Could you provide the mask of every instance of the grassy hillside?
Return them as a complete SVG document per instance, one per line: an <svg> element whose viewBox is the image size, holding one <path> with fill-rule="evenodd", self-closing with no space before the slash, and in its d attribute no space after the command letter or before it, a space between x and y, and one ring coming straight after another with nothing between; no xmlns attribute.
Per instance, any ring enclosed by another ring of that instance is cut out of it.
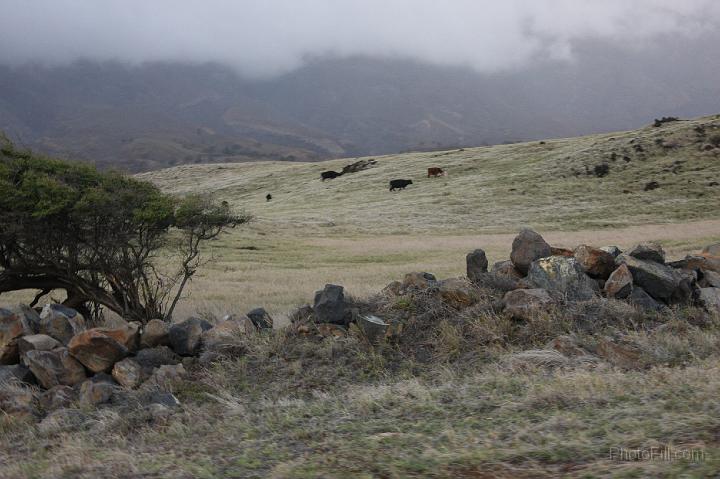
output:
<svg viewBox="0 0 720 479"><path fill-rule="evenodd" d="M324 182L320 182L320 172L329 169L339 170L354 159L335 160L319 163L266 163L182 166L140 175L167 190L179 193L211 191L235 206L244 208L255 214L259 222L274 227L326 227L323 234L384 234L410 232L507 232L525 224L542 229L578 229L693 220L719 217L720 183L720 115L647 127L639 130L574 138L437 152L415 153L377 157L377 167ZM404 191L392 193L388 191L388 181L397 178L413 179L413 184ZM446 178L426 178L426 168L438 165L449 172ZM593 170L607 164L608 174L599 178ZM646 184L654 181L660 186L645 192ZM270 203L264 200L268 192L275 198ZM718 141L718 147L710 147L712 141Z"/></svg>

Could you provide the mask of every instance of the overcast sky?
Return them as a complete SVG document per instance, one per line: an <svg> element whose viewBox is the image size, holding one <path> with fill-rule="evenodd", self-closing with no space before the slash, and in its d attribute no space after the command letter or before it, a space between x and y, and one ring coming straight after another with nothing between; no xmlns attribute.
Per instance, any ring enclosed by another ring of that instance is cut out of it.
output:
<svg viewBox="0 0 720 479"><path fill-rule="evenodd" d="M621 43L629 48L639 48L660 34L695 35L720 28L720 0L145 0L0 0L0 64L16 64L32 61L63 63L80 58L137 62L160 60L201 62L216 61L230 65L247 75L266 76L287 72L299 66L309 57L327 55L399 56L444 65L466 65L481 71L493 71L521 67L531 61L546 58L572 60L572 41L590 37Z"/></svg>

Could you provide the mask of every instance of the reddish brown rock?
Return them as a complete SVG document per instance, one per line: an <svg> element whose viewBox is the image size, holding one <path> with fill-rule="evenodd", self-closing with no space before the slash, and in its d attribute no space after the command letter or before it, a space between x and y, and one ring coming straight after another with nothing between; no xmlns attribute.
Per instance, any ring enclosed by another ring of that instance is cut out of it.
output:
<svg viewBox="0 0 720 479"><path fill-rule="evenodd" d="M529 229L523 229L514 240L512 244L512 250L510 258L516 269L523 275L527 273L532 262L540 258L551 256L551 246L536 232Z"/></svg>
<svg viewBox="0 0 720 479"><path fill-rule="evenodd" d="M68 346L70 353L79 361L92 372L109 372L115 363L128 355L128 349L115 339L98 329L92 329L74 336L71 340Z"/></svg>
<svg viewBox="0 0 720 479"><path fill-rule="evenodd" d="M575 250L575 257L578 263L585 272L585 273L594 278L606 280L615 269L615 258L609 253L600 249L585 245L580 245Z"/></svg>
<svg viewBox="0 0 720 479"><path fill-rule="evenodd" d="M327 323L316 323L316 329L319 335L326 338L330 337L337 338L342 338L347 336L348 329L343 326L335 324Z"/></svg>
<svg viewBox="0 0 720 479"><path fill-rule="evenodd" d="M95 382L91 380L87 380L81 384L79 397L80 403L84 405L94 406L108 402L112 396L115 387L111 384L106 382Z"/></svg>
<svg viewBox="0 0 720 479"><path fill-rule="evenodd" d="M558 247L551 247L551 256L556 256L573 257L574 255L574 251L569 249Z"/></svg>
<svg viewBox="0 0 720 479"><path fill-rule="evenodd" d="M121 344L127 349L132 352L138 350L140 335L140 329L138 324L134 322L126 322L121 326L110 328L94 328L98 331L114 339Z"/></svg>
<svg viewBox="0 0 720 479"><path fill-rule="evenodd" d="M626 264L621 264L609 277L604 286L604 292L608 298L615 298L619 299L629 297L633 290L633 278L631 273Z"/></svg>
<svg viewBox="0 0 720 479"><path fill-rule="evenodd" d="M66 348L58 348L51 351L30 351L26 354L24 359L28 367L42 386L47 389L60 385L72 386L81 382L86 379L86 373L84 368L81 363L71 356Z"/></svg>
<svg viewBox="0 0 720 479"><path fill-rule="evenodd" d="M431 286L436 284L436 279L434 275L430 273L422 272L415 272L406 274L402 282L403 289L425 289Z"/></svg>
<svg viewBox="0 0 720 479"><path fill-rule="evenodd" d="M21 316L10 310L0 308L0 364L4 365L15 364L19 363L19 356L18 339L24 334L30 334L30 331L25 326Z"/></svg>
<svg viewBox="0 0 720 479"><path fill-rule="evenodd" d="M505 293L503 300L506 312L516 319L527 320L533 320L541 311L546 311L555 303L547 291L543 289L519 289Z"/></svg>

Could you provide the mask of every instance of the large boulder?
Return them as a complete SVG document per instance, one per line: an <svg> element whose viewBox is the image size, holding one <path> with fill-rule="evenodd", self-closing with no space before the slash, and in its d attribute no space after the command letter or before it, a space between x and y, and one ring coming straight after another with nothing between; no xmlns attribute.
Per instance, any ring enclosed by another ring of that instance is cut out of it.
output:
<svg viewBox="0 0 720 479"><path fill-rule="evenodd" d="M9 310L0 308L0 364L4 365L11 364L15 364L19 362L19 356L18 339L25 334L32 334L31 330L25 323L21 315Z"/></svg>
<svg viewBox="0 0 720 479"><path fill-rule="evenodd" d="M273 319L269 314L264 308L255 308L245 315L251 320L253 325L259 330L266 329L272 329L274 323Z"/></svg>
<svg viewBox="0 0 720 479"><path fill-rule="evenodd" d="M532 320L540 312L547 311L555 302L547 291L543 289L518 289L516 290L507 292L503 298L504 307L506 312L516 319L527 320Z"/></svg>
<svg viewBox="0 0 720 479"><path fill-rule="evenodd" d="M647 242L636 245L628 254L628 255L641 260L649 261L664 264L665 260L665 252L660 244L652 242Z"/></svg>
<svg viewBox="0 0 720 479"><path fill-rule="evenodd" d="M476 249L466 255L466 264L467 278L473 282L478 282L488 271L488 262L485 251L481 249Z"/></svg>
<svg viewBox="0 0 720 479"><path fill-rule="evenodd" d="M40 325L39 332L50 336L61 342L64 345L68 345L73 336L85 331L86 327L84 318L77 311L59 304L47 304L40 314Z"/></svg>
<svg viewBox="0 0 720 479"><path fill-rule="evenodd" d="M528 273L531 264L538 259L550 256L552 252L551 247L538 233L530 229L522 229L513 241L510 259L517 270L524 275Z"/></svg>
<svg viewBox="0 0 720 479"><path fill-rule="evenodd" d="M711 312L716 312L720 313L720 288L709 287L707 288L699 288L698 302L702 307Z"/></svg>
<svg viewBox="0 0 720 479"><path fill-rule="evenodd" d="M66 348L58 348L51 351L30 351L26 354L24 359L26 364L38 381L44 388L49 389L54 386L61 385L72 386L85 380L86 376L85 369L82 364L73 357Z"/></svg>
<svg viewBox="0 0 720 479"><path fill-rule="evenodd" d="M167 322L160 319L154 319L145 324L140 339L140 348L152 348L158 346L169 345L169 336L170 324Z"/></svg>
<svg viewBox="0 0 720 479"><path fill-rule="evenodd" d="M74 336L69 343L68 348L71 354L86 367L91 371L95 373L111 371L115 363L128 355L128 349L114 338L108 335L100 329L92 329Z"/></svg>
<svg viewBox="0 0 720 479"><path fill-rule="evenodd" d="M200 350L202 342L202 336L203 332L211 329L212 325L207 321L196 318L190 318L182 322L171 326L169 332L169 341L172 349L178 354L185 356L192 356L198 354Z"/></svg>
<svg viewBox="0 0 720 479"><path fill-rule="evenodd" d="M633 277L626 264L622 264L614 270L605 283L604 288L604 292L608 298L613 298L620 299L628 297L632 293L633 287Z"/></svg>
<svg viewBox="0 0 720 479"><path fill-rule="evenodd" d="M352 319L351 304L345 299L343 287L338 285L326 284L323 290L317 291L315 295L313 308L315 321L319 323L326 323L348 325Z"/></svg>
<svg viewBox="0 0 720 479"><path fill-rule="evenodd" d="M624 254L615 259L618 265L625 264L630 271L636 284L644 289L651 296L666 303L670 301L683 279L679 272L668 266L652 260L643 260L633 256Z"/></svg>
<svg viewBox="0 0 720 479"><path fill-rule="evenodd" d="M585 245L579 245L574 252L574 256L578 263L590 277L606 280L615 269L615 259L611 254L600 249Z"/></svg>
<svg viewBox="0 0 720 479"><path fill-rule="evenodd" d="M599 292L598 284L584 273L583 269L574 258L558 256L553 256L536 260L531 265L527 277L528 282L539 288L560 293L568 300L577 301L589 300L596 296Z"/></svg>
<svg viewBox="0 0 720 479"><path fill-rule="evenodd" d="M467 280L456 278L451 278L439 282L438 293L443 302L453 307L458 309L469 306L476 303L479 300L477 292Z"/></svg>

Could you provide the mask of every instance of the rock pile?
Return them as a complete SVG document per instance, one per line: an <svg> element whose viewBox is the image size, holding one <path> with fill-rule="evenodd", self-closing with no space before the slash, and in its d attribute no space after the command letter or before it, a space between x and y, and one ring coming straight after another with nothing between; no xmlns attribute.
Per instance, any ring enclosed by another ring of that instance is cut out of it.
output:
<svg viewBox="0 0 720 479"><path fill-rule="evenodd" d="M0 397L0 409L20 414L50 412L76 401L80 404L95 405L108 402L125 390L138 389L165 390L169 384L185 375L185 367L195 361L204 351L236 334L245 334L262 329L271 329L274 321L262 307L252 311L239 320L229 316L215 326L200 318L191 318L179 323L171 324L156 318L144 325L132 322L124 322L114 327L88 328L84 319L79 313L62 305L47 304L39 314L34 309L22 306L11 310L0 308L0 389L10 391Z"/></svg>

